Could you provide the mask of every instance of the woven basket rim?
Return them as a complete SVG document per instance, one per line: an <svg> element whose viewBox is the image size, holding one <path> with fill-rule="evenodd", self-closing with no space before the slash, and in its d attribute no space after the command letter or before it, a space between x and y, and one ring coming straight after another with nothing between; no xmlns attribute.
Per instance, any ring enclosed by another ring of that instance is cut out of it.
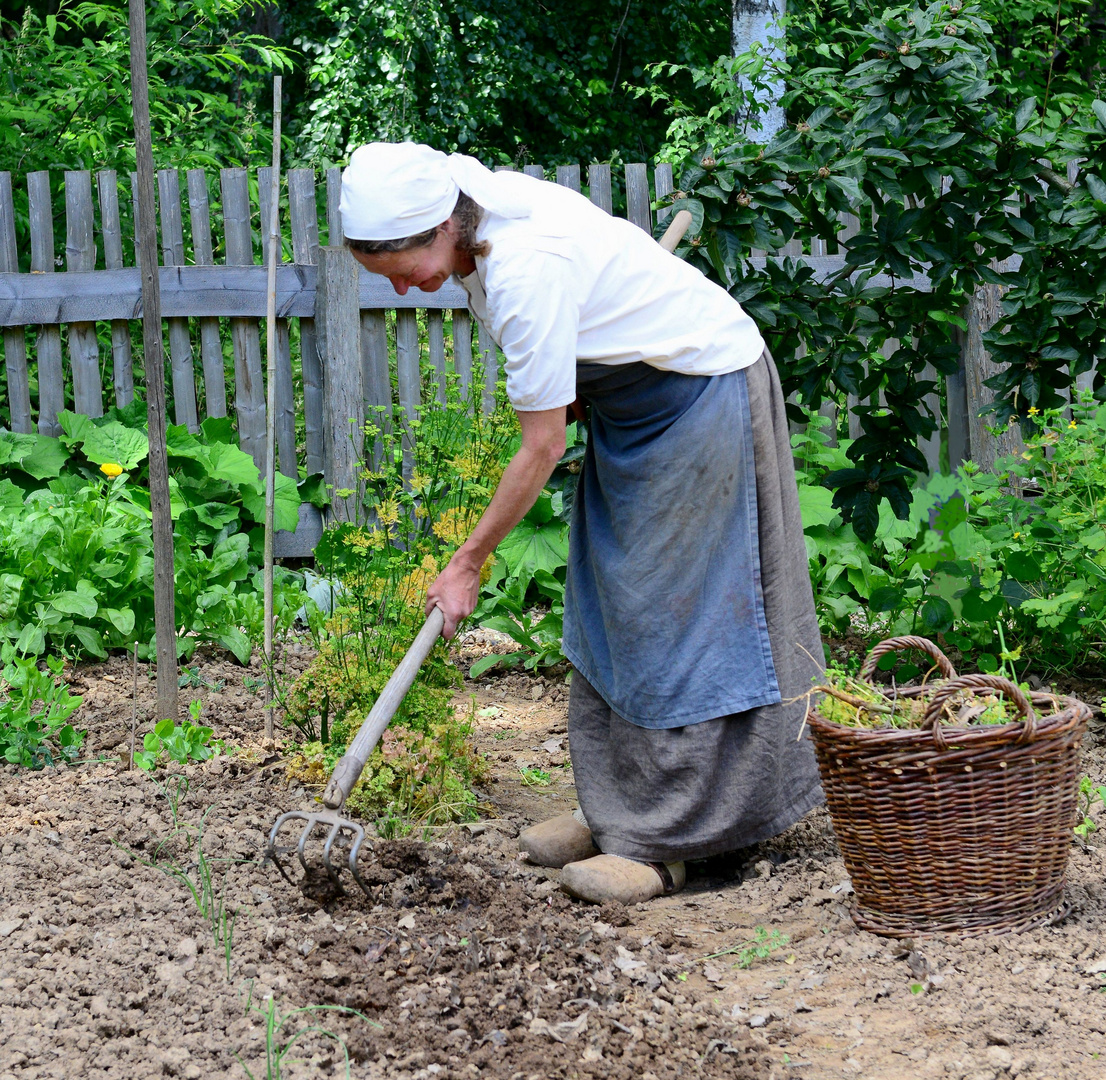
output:
<svg viewBox="0 0 1106 1080"><path fill-rule="evenodd" d="M806 719L811 728L828 741L850 742L860 744L905 748L921 740L932 747L933 735L931 730L923 728L857 728L826 719L813 707L809 707ZM1061 734L1091 718L1091 708L1080 700L1070 696L1035 692L1030 696L1033 704L1065 704L1061 710L1036 718L1036 731L1029 744ZM946 741L966 747L983 742L1015 741L1024 733L1027 721L1023 719L1000 725L941 724ZM912 689L933 691L941 684L935 683L925 687Z"/></svg>

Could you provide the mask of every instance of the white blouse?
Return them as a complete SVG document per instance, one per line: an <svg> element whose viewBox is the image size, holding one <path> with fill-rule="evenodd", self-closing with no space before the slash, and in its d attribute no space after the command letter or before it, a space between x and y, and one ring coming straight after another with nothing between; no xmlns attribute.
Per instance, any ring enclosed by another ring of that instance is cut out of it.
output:
<svg viewBox="0 0 1106 1080"><path fill-rule="evenodd" d="M528 218L505 218L486 212L476 235L492 244L489 256L476 258L476 271L462 279L472 310L504 352L508 399L518 411L549 410L574 401L576 361L616 365L642 361L660 369L698 375L722 374L753 365L766 346L754 322L728 294L693 267L669 253L635 224L609 215L572 190L514 173L510 179L532 194L533 210Z"/></svg>

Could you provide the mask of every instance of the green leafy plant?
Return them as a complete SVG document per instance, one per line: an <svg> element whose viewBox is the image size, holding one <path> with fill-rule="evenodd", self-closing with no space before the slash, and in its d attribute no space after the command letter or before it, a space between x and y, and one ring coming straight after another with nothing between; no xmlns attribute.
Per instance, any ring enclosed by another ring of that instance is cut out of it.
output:
<svg viewBox="0 0 1106 1080"><path fill-rule="evenodd" d="M201 707L200 702L193 700L189 707L192 720L177 724L171 719L164 719L156 724L152 731L146 733L143 738L143 750L134 754L135 765L144 771L151 772L156 769L162 757L179 764L205 761L213 755L211 744L213 729L196 723L199 718Z"/></svg>
<svg viewBox="0 0 1106 1080"><path fill-rule="evenodd" d="M424 622L426 590L480 516L519 437L514 418L501 393L496 410L486 414L451 381L444 387L446 403L425 406L418 420L409 420L397 406L367 426L361 497L367 517L365 525L343 525L328 531L315 553L324 576L336 583L334 612L316 627L319 652L282 701L288 721L307 741L290 761L289 774L307 784L322 784L372 708L380 692ZM468 744L473 725L454 716L452 696L461 679L444 641L435 643L346 804L353 811L378 822L378 829L395 835L418 823L429 825L475 817L477 800L472 788L483 766Z"/></svg>
<svg viewBox="0 0 1106 1080"><path fill-rule="evenodd" d="M758 961L768 958L772 953L787 946L790 941L789 936L775 929L770 932L762 926L755 926L753 937L702 957L699 960L707 960L725 956L736 955L736 966L746 970Z"/></svg>
<svg viewBox="0 0 1106 1080"><path fill-rule="evenodd" d="M885 636L919 633L940 639L945 648L971 657L972 666L990 673L1031 654L1040 668L1070 669L1085 664L1102 664L1106 633L1106 531L1101 524L1106 491L1106 408L1084 395L1067 410L1030 410L1023 452L998 462L994 474L966 464L951 476L934 475L916 486L907 519L899 520L883 506L873 539L863 543L833 506L820 481L851 444L833 448L820 443L817 430L801 437L800 499L816 602L823 628L830 632L853 630Z"/></svg>
<svg viewBox="0 0 1106 1080"><path fill-rule="evenodd" d="M525 786L536 787L542 787L549 786L552 779L550 773L547 771L535 766L526 766L519 769L521 783Z"/></svg>
<svg viewBox="0 0 1106 1080"><path fill-rule="evenodd" d="M46 657L46 671L41 670L34 659L18 657L10 645L4 647L4 664L0 679L0 750L6 762L37 769L59 760L69 761L74 759L85 737L85 732L74 729L68 719L84 701L81 696L70 695L62 677L64 661L53 657Z"/></svg>
<svg viewBox="0 0 1106 1080"><path fill-rule="evenodd" d="M395 725L386 730L347 800L347 809L364 818L375 821L378 834L387 837L407 834L417 824L430 826L476 819L479 801L471 788L486 776L486 764L471 745L472 724L451 718L432 724L426 733ZM311 742L302 745L288 758L287 775L310 787L321 788L344 750L343 744Z"/></svg>
<svg viewBox="0 0 1106 1080"><path fill-rule="evenodd" d="M377 750L346 803L357 813L376 820L383 836L388 832L389 821L428 826L475 820L478 816L478 799L472 788L486 777L485 761L471 745L472 724L451 719L434 726L424 735L401 728L386 731Z"/></svg>
<svg viewBox="0 0 1106 1080"><path fill-rule="evenodd" d="M153 651L153 568L149 500L143 469L149 444L137 410L131 406L97 419L61 412L62 439L0 433L0 558L0 641L9 641L24 655L70 649L101 658L110 650L137 647L144 658ZM251 458L235 446L229 420L206 420L197 434L171 425L168 435L174 524L177 654L187 659L201 642L210 641L230 650L244 664L263 635L259 532L264 510L261 477ZM278 567L274 580L278 629L287 627L303 602L300 576ZM279 478L277 527L295 527L301 494L292 480Z"/></svg>
<svg viewBox="0 0 1106 1080"><path fill-rule="evenodd" d="M521 664L527 671L565 663L562 644L565 585L546 569L533 570L530 579L533 601L520 599L524 593L520 578L508 579L505 572L497 575L498 564L485 590L483 600L475 616L481 625L508 634L520 648L509 653L492 653L480 658L469 667L469 678L476 678L495 667L509 668Z"/></svg>
<svg viewBox="0 0 1106 1080"><path fill-rule="evenodd" d="M1074 829L1075 834L1086 843L1092 833L1097 831L1099 827L1091 816L1091 810L1101 807L1106 808L1106 785L1095 785L1093 780L1088 776L1083 776L1080 780L1078 792L1078 813L1081 819Z"/></svg>
<svg viewBox="0 0 1106 1080"><path fill-rule="evenodd" d="M528 671L565 663L562 646L565 580L568 554L568 527L579 473L586 448L586 427L570 423L566 433L567 448L550 481L524 518L496 549L496 560L473 618L481 625L509 635L520 648L516 651L483 656L470 667L469 678L476 678L495 667L509 668L522 664Z"/></svg>

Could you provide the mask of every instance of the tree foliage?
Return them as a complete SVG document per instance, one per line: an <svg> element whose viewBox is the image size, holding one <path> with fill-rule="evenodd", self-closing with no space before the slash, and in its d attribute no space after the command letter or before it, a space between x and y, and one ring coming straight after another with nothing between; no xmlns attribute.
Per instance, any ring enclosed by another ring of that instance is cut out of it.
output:
<svg viewBox="0 0 1106 1080"><path fill-rule="evenodd" d="M413 0L405 5L383 0L321 0L313 7L286 12L284 34L307 59L306 100L290 122L298 137L299 153L312 161L343 160L352 147L374 139L417 139L448 151L460 150L488 161L549 164L650 158L662 139L667 122L662 109L636 97L631 88L645 77L646 66L663 58L686 64L706 64L729 46L729 4L711 0L685 0L646 5L627 4L624 0L587 0L572 6L570 19L536 0ZM690 88L693 98L705 109L710 101Z"/></svg>
<svg viewBox="0 0 1106 1080"><path fill-rule="evenodd" d="M927 468L916 442L936 429L926 398L937 389L934 376L957 372L963 305L982 282L1004 286L1003 317L984 339L1005 368L992 379L997 423L1060 404L1062 392L1076 375L1094 369L1096 396L1106 400L1103 296L1106 286L1106 104L1074 95L1047 110L1034 96L1014 102L1000 83L991 27L980 6L940 2L888 9L847 36L851 43L844 67L788 68L790 115L803 117L764 146L746 141L701 148L682 173L674 201L692 211L695 223L681 253L728 289L762 325L774 354L784 362L784 388L815 408L826 394L856 394L863 433L848 451L854 467L834 473L835 503L864 539L872 535L884 497L900 517L907 511L914 474ZM823 241L832 251L846 228L845 214L859 215L858 232L844 241L846 269L826 279L793 258L770 258L761 270L746 261L753 248L776 252L794 237ZM1081 176L1073 186L1065 180L1066 164L1081 159Z"/></svg>
<svg viewBox="0 0 1106 1080"><path fill-rule="evenodd" d="M16 21L0 18L0 170L23 172L49 168L115 168L124 173L134 169L134 142L129 73L129 42L126 0L61 0L59 4L28 3ZM246 164L256 143L268 141L255 101L262 96L269 72L289 67L288 54L265 37L242 30L241 23L253 7L253 0L147 0L151 124L157 162L164 167Z"/></svg>

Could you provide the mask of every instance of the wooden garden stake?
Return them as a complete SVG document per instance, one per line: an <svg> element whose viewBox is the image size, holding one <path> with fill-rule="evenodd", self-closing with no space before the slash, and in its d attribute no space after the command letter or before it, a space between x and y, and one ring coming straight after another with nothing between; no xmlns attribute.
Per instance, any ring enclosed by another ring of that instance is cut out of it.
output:
<svg viewBox="0 0 1106 1080"><path fill-rule="evenodd" d="M168 474L166 438L166 412L160 290L154 198L154 173L147 70L146 27L144 0L128 0L131 74L136 153L138 201L135 226L139 252L149 447L149 471L154 557L154 592L157 680L157 717L178 720L178 675L176 651L174 553Z"/></svg>
<svg viewBox="0 0 1106 1080"><path fill-rule="evenodd" d="M276 272L279 237L279 183L282 76L275 76L273 82L273 141L268 256L268 289L266 335L267 368L266 373L267 398L266 411L266 479L263 572L264 602L265 723L266 739L272 739L274 732L272 709L274 672L273 667L275 478L276 358Z"/></svg>
<svg viewBox="0 0 1106 1080"><path fill-rule="evenodd" d="M137 700L137 642L135 642L133 649L132 678L132 720L130 738L130 746L129 769L133 770L136 738L138 705Z"/></svg>

